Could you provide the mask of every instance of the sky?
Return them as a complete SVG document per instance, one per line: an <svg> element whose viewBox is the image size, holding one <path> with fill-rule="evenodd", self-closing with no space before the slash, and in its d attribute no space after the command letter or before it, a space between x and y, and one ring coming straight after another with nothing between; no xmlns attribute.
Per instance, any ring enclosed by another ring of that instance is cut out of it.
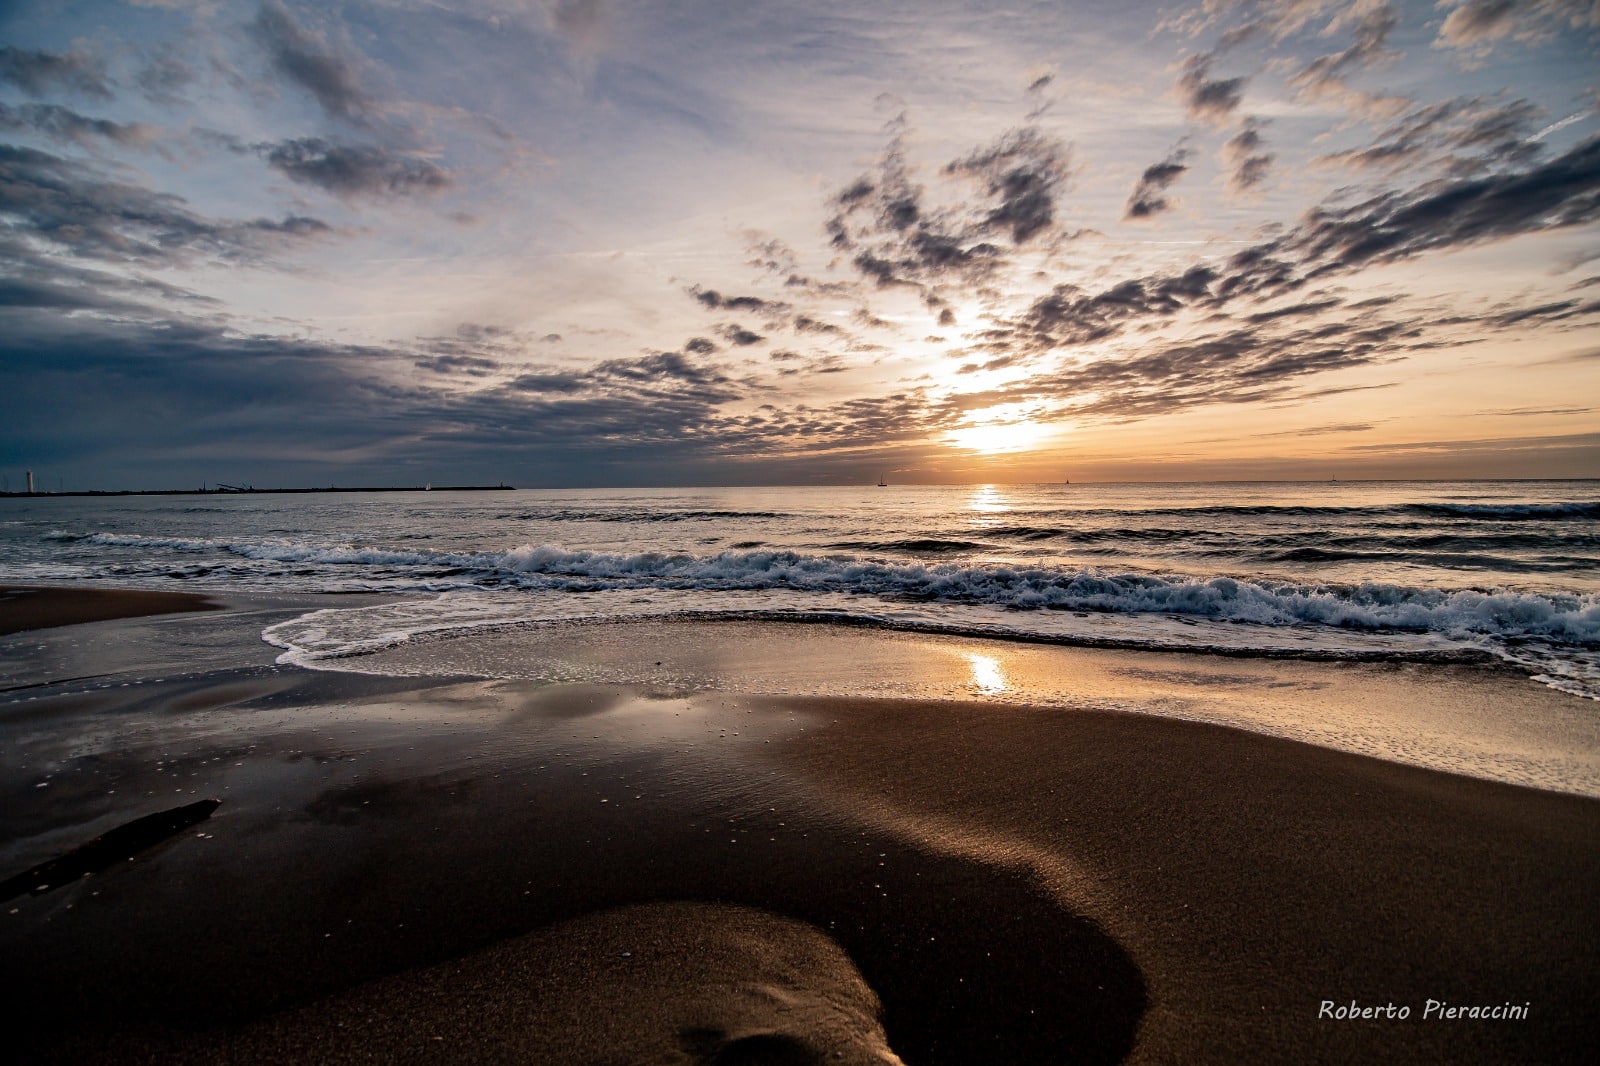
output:
<svg viewBox="0 0 1600 1066"><path fill-rule="evenodd" d="M0 7L0 488L68 489L508 482L518 487L1600 476L1600 0L1203 0L1199 3L624 0L133 0L127 3L20 0Z"/></svg>

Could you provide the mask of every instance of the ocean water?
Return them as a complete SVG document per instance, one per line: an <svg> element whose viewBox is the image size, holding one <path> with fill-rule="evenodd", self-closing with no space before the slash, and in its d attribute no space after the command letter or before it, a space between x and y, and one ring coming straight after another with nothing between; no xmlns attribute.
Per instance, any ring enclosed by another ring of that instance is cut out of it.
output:
<svg viewBox="0 0 1600 1066"><path fill-rule="evenodd" d="M264 632L286 663L359 669L361 657L397 646L555 620L689 616L843 621L884 627L1070 643L1313 657L1498 658L1563 691L1600 699L1600 482L1596 481L1408 482L685 489L0 499L0 581L273 593L384 592L398 597L378 606L317 610Z"/></svg>

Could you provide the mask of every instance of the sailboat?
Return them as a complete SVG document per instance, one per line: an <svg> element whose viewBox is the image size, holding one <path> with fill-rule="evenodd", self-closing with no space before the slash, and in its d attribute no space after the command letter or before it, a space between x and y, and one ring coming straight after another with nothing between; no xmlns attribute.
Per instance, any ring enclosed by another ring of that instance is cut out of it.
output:
<svg viewBox="0 0 1600 1066"><path fill-rule="evenodd" d="M887 483L883 475L880 473L880 478L877 484L877 487L887 487Z"/></svg>

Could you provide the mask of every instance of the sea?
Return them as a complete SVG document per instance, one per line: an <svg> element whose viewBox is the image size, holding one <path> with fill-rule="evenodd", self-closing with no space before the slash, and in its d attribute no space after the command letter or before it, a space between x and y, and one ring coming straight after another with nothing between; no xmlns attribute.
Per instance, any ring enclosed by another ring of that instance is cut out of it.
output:
<svg viewBox="0 0 1600 1066"><path fill-rule="evenodd" d="M1600 481L1588 480L707 488L0 498L0 582L274 594L383 593L378 602L318 608L263 629L283 664L356 670L384 649L559 622L689 618L827 622L1018 641L1321 659L1488 660L1511 664L1542 685L1600 700Z"/></svg>

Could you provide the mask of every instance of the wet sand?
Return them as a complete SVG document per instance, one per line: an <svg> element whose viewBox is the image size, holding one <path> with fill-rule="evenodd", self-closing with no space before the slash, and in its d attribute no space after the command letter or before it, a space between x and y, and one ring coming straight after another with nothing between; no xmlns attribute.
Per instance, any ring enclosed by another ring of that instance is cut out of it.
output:
<svg viewBox="0 0 1600 1066"><path fill-rule="evenodd" d="M181 612L219 609L220 605L202 595L163 591L0 585L0 635L88 622Z"/></svg>
<svg viewBox="0 0 1600 1066"><path fill-rule="evenodd" d="M25 1061L306 1061L778 1062L1353 1061L1581 1061L1600 1020L1600 963L1591 905L1600 881L1600 801L1417 768L1217 725L1108 710L985 702L769 696L670 687L362 676L272 667L272 649L248 645L262 617L226 613L107 622L92 628L142 662L174 648L161 668L78 682L66 639L28 647L64 680L0 695L0 878L35 866L135 818L209 797L223 801L211 818L104 871L0 906L11 1052ZM1527 1004L1526 1019L1423 1019L1428 999L1455 1006ZM1406 1020L1319 1018L1322 1004L1408 1007ZM1249 680L1229 662L1195 684L1242 692ZM699 627L731 647L782 628ZM653 662L664 654L660 629L639 629L634 653ZM1342 672L1321 665L1317 698L1337 705ZM1384 674L1385 685L1437 681L1410 665ZM1113 651L1091 651L1102 667L1145 662Z"/></svg>

